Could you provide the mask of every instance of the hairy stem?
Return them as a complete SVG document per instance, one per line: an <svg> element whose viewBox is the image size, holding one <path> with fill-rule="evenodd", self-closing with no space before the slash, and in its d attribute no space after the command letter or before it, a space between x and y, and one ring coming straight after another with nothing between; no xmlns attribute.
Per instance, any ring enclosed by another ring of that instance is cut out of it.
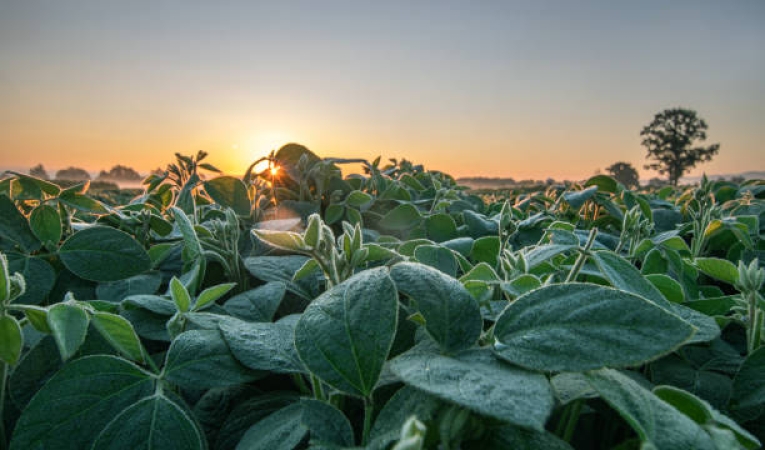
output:
<svg viewBox="0 0 765 450"><path fill-rule="evenodd" d="M587 242L584 247L580 250L581 252L574 265L568 275L565 281L567 283L574 281L584 265L588 256L589 256L589 252L593 245L597 234L597 228L593 228L590 232Z"/></svg>
<svg viewBox="0 0 765 450"><path fill-rule="evenodd" d="M362 445L365 446L368 444L374 406L372 397L370 396L364 399L364 413L365 411L362 439Z"/></svg>

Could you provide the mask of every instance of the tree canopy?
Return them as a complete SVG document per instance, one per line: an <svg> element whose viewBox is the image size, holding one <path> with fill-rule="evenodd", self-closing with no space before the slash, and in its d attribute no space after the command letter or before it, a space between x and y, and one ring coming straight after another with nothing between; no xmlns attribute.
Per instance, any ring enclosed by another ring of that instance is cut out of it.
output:
<svg viewBox="0 0 765 450"><path fill-rule="evenodd" d="M719 152L719 144L713 144L709 146L694 146L696 142L706 140L706 131L708 127L705 121L699 117L695 111L683 108L675 108L665 110L655 115L653 121L648 125L644 127L640 134L643 138L642 143L647 149L647 158L650 162L643 167L655 170L662 175L666 174L670 184L676 185L681 176L701 162L709 161Z"/></svg>
<svg viewBox="0 0 765 450"><path fill-rule="evenodd" d="M606 171L614 178L625 186L631 188L639 186L639 176L637 171L630 163L622 162L617 162L606 168Z"/></svg>
<svg viewBox="0 0 765 450"><path fill-rule="evenodd" d="M68 168L57 171L55 175L55 179L59 180L82 181L90 180L91 178L90 174L85 170L81 168L75 167L68 167Z"/></svg>

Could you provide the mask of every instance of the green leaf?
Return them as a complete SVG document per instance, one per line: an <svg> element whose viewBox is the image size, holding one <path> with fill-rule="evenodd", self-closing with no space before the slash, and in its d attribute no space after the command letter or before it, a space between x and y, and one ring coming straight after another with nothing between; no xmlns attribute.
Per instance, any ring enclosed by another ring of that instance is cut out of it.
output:
<svg viewBox="0 0 765 450"><path fill-rule="evenodd" d="M151 295L157 292L162 282L162 274L158 272L148 272L150 273L141 274L122 280L112 282L100 283L96 289L96 294L98 299L116 302L121 301L127 297L135 295Z"/></svg>
<svg viewBox="0 0 765 450"><path fill-rule="evenodd" d="M639 296L619 290L590 284L570 283L545 286L518 298L497 319L494 332L496 339L495 350L501 358L521 366L544 371L580 371L605 367L625 367L641 364L676 350L693 335L694 329L683 320Z"/></svg>
<svg viewBox="0 0 765 450"><path fill-rule="evenodd" d="M77 450L90 448L102 430L122 411L154 392L155 381L152 376L128 361L116 357L100 355L81 358L69 363L53 376L32 399L19 418L10 445L11 450L45 449L50 450Z"/></svg>
<svg viewBox="0 0 765 450"><path fill-rule="evenodd" d="M406 385L394 394L381 410L376 419L370 433L372 448L386 448L389 443L399 439L402 426L412 415L424 422L433 420L440 410L444 409L444 403L435 396L418 389Z"/></svg>
<svg viewBox="0 0 765 450"><path fill-rule="evenodd" d="M250 216L250 200L248 194L247 188L243 182L237 178L229 176L221 176L204 182L204 188L208 195L219 205L233 209L236 214L240 216Z"/></svg>
<svg viewBox="0 0 765 450"><path fill-rule="evenodd" d="M760 448L760 443L758 439L731 419L718 411L707 402L686 391L670 386L657 386L653 391L655 395L665 402L669 404L693 420L698 424L704 426L708 433L710 431L710 427L727 430L734 434L736 440L743 448L752 450ZM718 448L733 448L731 447L720 447L718 444Z"/></svg>
<svg viewBox="0 0 765 450"><path fill-rule="evenodd" d="M236 283L224 283L206 289L201 293L200 293L195 302L193 308L194 311L200 311L213 303L223 296L236 286Z"/></svg>
<svg viewBox="0 0 765 450"><path fill-rule="evenodd" d="M0 361L4 364L12 366L18 362L24 343L23 335L19 324L15 317L7 315L0 315Z"/></svg>
<svg viewBox="0 0 765 450"><path fill-rule="evenodd" d="M236 450L294 450L308 433L308 428L302 424L303 414L303 408L300 403L296 403L281 409L265 418L249 428L236 447Z"/></svg>
<svg viewBox="0 0 765 450"><path fill-rule="evenodd" d="M372 196L366 193L362 192L358 190L353 190L355 191L350 192L344 201L349 205L355 207L360 207L365 205L373 200Z"/></svg>
<svg viewBox="0 0 765 450"><path fill-rule="evenodd" d="M414 256L417 261L423 264L434 268L452 277L456 277L458 268L457 260L451 250L437 245L422 245L415 248Z"/></svg>
<svg viewBox="0 0 765 450"><path fill-rule="evenodd" d="M475 344L482 330L483 322L478 304L471 294L463 287L459 281L425 265L410 263L398 263L391 268L391 276L396 284L396 288L412 300L414 309L420 312L426 321L425 328L428 333L441 347L445 352L452 353L469 348Z"/></svg>
<svg viewBox="0 0 765 450"><path fill-rule="evenodd" d="M275 281L270 282L251 290L242 293L230 298L222 307L231 315L247 321L260 322L271 322L286 293L286 285L282 282Z"/></svg>
<svg viewBox="0 0 765 450"><path fill-rule="evenodd" d="M429 216L426 220L426 229L428 238L436 242L442 242L457 238L458 234L456 224L454 220L450 215L442 213Z"/></svg>
<svg viewBox="0 0 765 450"><path fill-rule="evenodd" d="M494 429L482 440L480 445L482 450L503 450L507 449L520 450L574 450L569 444L549 432L541 430L535 430L514 426L507 425Z"/></svg>
<svg viewBox="0 0 765 450"><path fill-rule="evenodd" d="M144 354L142 345L131 323L126 319L118 315L104 312L96 312L92 315L91 320L94 326L111 345L122 354L132 360L140 363L144 363Z"/></svg>
<svg viewBox="0 0 765 450"><path fill-rule="evenodd" d="M646 280L647 280L657 288L666 299L674 303L682 304L685 300L685 295L681 285L671 277L663 274L652 274L650 275L645 275Z"/></svg>
<svg viewBox="0 0 765 450"><path fill-rule="evenodd" d="M369 396L375 386L394 339L398 317L398 298L395 286L384 269L371 269L359 273L322 294L308 306L298 322L295 332L295 344L301 360L312 372L328 384L346 393L363 397Z"/></svg>
<svg viewBox="0 0 765 450"><path fill-rule="evenodd" d="M67 189L68 190L63 191L59 197L59 201L71 207L84 212L95 214L109 214L109 209L104 204L86 195Z"/></svg>
<svg viewBox="0 0 765 450"><path fill-rule="evenodd" d="M182 333L174 339L168 351L164 371L166 380L183 388L199 390L246 383L259 378L258 374L242 366L234 357L225 341L218 330L193 330Z"/></svg>
<svg viewBox="0 0 765 450"><path fill-rule="evenodd" d="M75 233L64 242L59 251L59 255L64 265L77 276L84 279L94 281L113 281L125 279L149 270L151 266L151 261L144 248L127 233L112 228L101 226L95 226Z"/></svg>
<svg viewBox="0 0 765 450"><path fill-rule="evenodd" d="M345 415L339 410L330 404L311 399L301 399L300 404L303 410L301 421L302 425L310 430L311 444L315 445L320 444L333 445L345 447L352 447L354 444L354 436L352 427Z"/></svg>
<svg viewBox="0 0 765 450"><path fill-rule="evenodd" d="M296 232L288 231L279 231L263 229L264 230L253 229L252 231L255 236L267 244L273 247L293 252L306 252L312 250L305 242L301 234Z"/></svg>
<svg viewBox="0 0 765 450"><path fill-rule="evenodd" d="M715 446L707 433L688 417L660 399L629 377L611 369L604 369L586 374L588 381L607 403L617 411L637 433L644 445L651 445L658 450L715 450Z"/></svg>
<svg viewBox="0 0 765 450"><path fill-rule="evenodd" d="M53 246L57 246L62 236L62 228L61 221L58 210L48 205L43 204L35 208L32 212L29 219L30 226L32 231L39 240L43 243L51 243Z"/></svg>
<svg viewBox="0 0 765 450"><path fill-rule="evenodd" d="M156 394L145 398L125 409L103 429L93 444L93 449L108 450L160 449L165 450L207 450L205 434L199 428L190 412L163 394Z"/></svg>
<svg viewBox="0 0 765 450"><path fill-rule="evenodd" d="M618 189L618 185L617 181L613 178L609 176L601 174L602 175L596 175L588 179L584 184L584 186L596 186L599 191L609 193L617 193Z"/></svg>
<svg viewBox="0 0 765 450"><path fill-rule="evenodd" d="M583 206L586 201L594 197L598 190L598 186L592 186L580 191L570 191L563 194L563 197L569 204L572 208L577 210Z"/></svg>
<svg viewBox="0 0 765 450"><path fill-rule="evenodd" d="M378 224L383 228L391 230L401 231L409 229L420 223L422 216L415 206L409 203L404 203L397 206L386 214L383 217Z"/></svg>
<svg viewBox="0 0 765 450"><path fill-rule="evenodd" d="M13 302L20 304L39 304L44 302L54 286L57 274L54 268L44 259L32 256L23 255L16 253L8 253L8 257L10 273L18 272L24 277L26 284L26 292L20 297Z"/></svg>
<svg viewBox="0 0 765 450"><path fill-rule="evenodd" d="M170 282L170 290L172 298L176 305L178 311L184 313L182 312L187 312L190 310L191 302L191 297L188 291L181 281L177 278L173 277Z"/></svg>
<svg viewBox="0 0 765 450"><path fill-rule="evenodd" d="M485 236L479 238L474 241L470 257L477 262L484 262L493 267L497 265L497 259L500 247L499 237L495 236Z"/></svg>
<svg viewBox="0 0 765 450"><path fill-rule="evenodd" d="M653 284L646 280L643 274L629 262L623 258L610 251L597 251L592 253L592 257L601 272L605 277L615 288L638 295L666 309L671 309L671 305L669 302Z"/></svg>
<svg viewBox="0 0 765 450"><path fill-rule="evenodd" d="M235 358L250 369L278 373L301 373L306 372L299 358L294 344L295 334L294 326L284 323L257 323L247 322L231 318L220 322L219 327L225 340Z"/></svg>
<svg viewBox="0 0 765 450"><path fill-rule="evenodd" d="M508 365L496 359L489 350L474 349L463 352L452 357L423 352L416 348L393 359L390 364L391 370L405 383L434 395L444 400L458 404L478 413L525 427L542 430L553 406L553 397L551 388L545 376Z"/></svg>
<svg viewBox="0 0 765 450"><path fill-rule="evenodd" d="M338 204L331 204L326 208L324 220L326 224L331 225L341 220L345 213L345 206Z"/></svg>
<svg viewBox="0 0 765 450"><path fill-rule="evenodd" d="M709 257L700 257L693 261L694 265L705 274L717 280L733 285L737 282L739 277L737 267L729 261L724 259Z"/></svg>
<svg viewBox="0 0 765 450"><path fill-rule="evenodd" d="M6 240L15 245L22 252L28 254L40 249L41 244L32 231L27 220L19 211L11 200L6 195L0 194L0 248L6 251L15 249L2 241Z"/></svg>
<svg viewBox="0 0 765 450"><path fill-rule="evenodd" d="M492 236L497 236L499 232L499 225L496 221L488 219L483 215L470 210L466 210L462 212L465 225L467 225L470 236L477 239L481 237L489 235Z"/></svg>
<svg viewBox="0 0 765 450"><path fill-rule="evenodd" d="M761 347L749 355L748 355L734 379L733 384L733 395L731 401L731 409L742 415L752 420L762 416L765 412L765 378L763 375L765 372L765 347Z"/></svg>
<svg viewBox="0 0 765 450"><path fill-rule="evenodd" d="M57 344L62 360L65 361L75 354L84 341L87 334L89 319L85 311L79 307L68 304L60 303L51 307L48 312L47 317L48 325Z"/></svg>

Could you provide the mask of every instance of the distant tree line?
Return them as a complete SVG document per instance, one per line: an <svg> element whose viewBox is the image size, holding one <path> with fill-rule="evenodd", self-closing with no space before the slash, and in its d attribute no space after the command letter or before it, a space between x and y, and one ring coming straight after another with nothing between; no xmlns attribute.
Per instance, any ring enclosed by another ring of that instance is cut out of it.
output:
<svg viewBox="0 0 765 450"><path fill-rule="evenodd" d="M108 171L101 170L95 180L99 181L134 182L140 181L144 178L132 168L122 165L116 165ZM70 166L70 167L56 171L53 179L57 180L78 181L88 181L92 179L90 173L84 169L78 167ZM29 170L29 174L35 177L47 180L50 180L48 173L42 164L38 164Z"/></svg>

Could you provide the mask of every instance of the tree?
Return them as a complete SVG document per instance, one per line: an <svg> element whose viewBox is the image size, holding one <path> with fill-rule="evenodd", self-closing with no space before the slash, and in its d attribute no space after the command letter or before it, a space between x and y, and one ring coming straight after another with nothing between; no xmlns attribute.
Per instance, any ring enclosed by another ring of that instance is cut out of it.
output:
<svg viewBox="0 0 765 450"><path fill-rule="evenodd" d="M681 176L701 162L710 161L719 150L719 144L714 144L707 147L693 147L695 141L706 141L706 131L708 127L705 121L697 116L695 111L682 108L666 109L655 115L653 121L642 130L640 134L643 138L642 145L648 149L646 158L653 162L644 166L647 169L657 170L659 174L667 174L669 183L676 186Z"/></svg>
<svg viewBox="0 0 765 450"><path fill-rule="evenodd" d="M82 168L72 167L68 167L70 168L63 169L56 172L55 178L58 180L81 181L91 180L90 174Z"/></svg>
<svg viewBox="0 0 765 450"><path fill-rule="evenodd" d="M614 178L628 188L639 187L639 176L637 171L630 163L622 162L617 162L606 168L606 171Z"/></svg>
<svg viewBox="0 0 765 450"><path fill-rule="evenodd" d="M116 165L108 172L103 170L99 173L98 178L100 180L129 181L140 181L142 178L140 174L133 169L129 167L121 165Z"/></svg>
<svg viewBox="0 0 765 450"><path fill-rule="evenodd" d="M31 176L45 180L48 180L49 178L47 171L44 168L42 164L38 164L30 169L29 173Z"/></svg>

